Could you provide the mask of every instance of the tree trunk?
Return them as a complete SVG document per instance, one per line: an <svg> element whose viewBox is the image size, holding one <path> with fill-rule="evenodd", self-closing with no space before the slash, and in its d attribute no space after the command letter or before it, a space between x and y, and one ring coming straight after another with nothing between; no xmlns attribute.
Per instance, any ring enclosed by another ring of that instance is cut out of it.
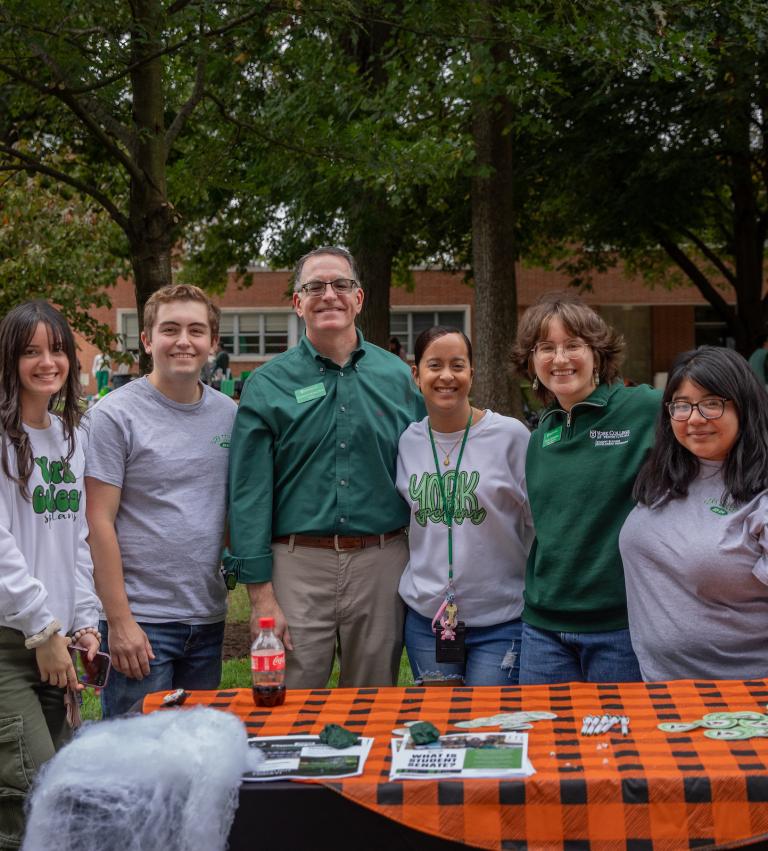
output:
<svg viewBox="0 0 768 851"><path fill-rule="evenodd" d="M134 26L131 37L132 65L131 78L133 97L134 149L131 153L140 170L140 176L131 176L129 210L131 251L139 324L142 329L144 306L151 293L172 282L171 251L177 231L178 219L167 198L165 122L164 108L162 44L163 9L159 0L133 0ZM142 374L151 370L151 358L140 344L140 370Z"/></svg>
<svg viewBox="0 0 768 851"><path fill-rule="evenodd" d="M755 183L752 166L754 154L751 148L751 102L738 104L730 114L727 129L730 151L731 193L733 208L733 240L739 332L736 339L736 347L747 358L757 346L757 338L765 332L762 298L763 284L763 260L764 246L759 224L760 211L755 193Z"/></svg>
<svg viewBox="0 0 768 851"><path fill-rule="evenodd" d="M349 203L346 210L348 241L349 247L357 262L365 295L365 303L358 322L366 340L387 349L390 332L390 290L393 261L400 244L399 224L384 191L377 191L365 185L353 183L348 190ZM361 3L360 13L364 23L353 32L347 31L338 39L341 47L354 63L372 98L384 90L389 80L385 47L392 34L392 25L379 19L377 4ZM389 13L395 19L401 4L396 2Z"/></svg>
<svg viewBox="0 0 768 851"><path fill-rule="evenodd" d="M358 320L365 339L387 349L390 334L389 319L389 302L393 256L390 247L373 239L353 251L357 262L365 295L364 307Z"/></svg>
<svg viewBox="0 0 768 851"><path fill-rule="evenodd" d="M513 377L510 358L511 347L516 336L517 320L515 224L513 190L514 161L511 129L513 112L510 102L503 95L490 99L478 98L473 108L472 132L476 158L476 173L471 182L472 256L475 289L475 376L472 395L474 404L522 419L522 399L517 380ZM491 50L494 64L504 57L504 47L497 42Z"/></svg>
<svg viewBox="0 0 768 851"><path fill-rule="evenodd" d="M139 327L140 332L143 328L143 315L146 302L153 292L171 283L171 256L173 225L167 227L153 239L147 233L141 234L141 241L131 241L130 249ZM152 359L139 342L139 368L142 375L152 371Z"/></svg>
<svg viewBox="0 0 768 851"><path fill-rule="evenodd" d="M393 234L392 214L385 195L376 196L369 190L359 188L351 192L352 201L348 209L348 238L350 250L356 260L365 296L364 306L359 318L359 323L366 340L387 349L389 337L389 312L391 277L397 239Z"/></svg>

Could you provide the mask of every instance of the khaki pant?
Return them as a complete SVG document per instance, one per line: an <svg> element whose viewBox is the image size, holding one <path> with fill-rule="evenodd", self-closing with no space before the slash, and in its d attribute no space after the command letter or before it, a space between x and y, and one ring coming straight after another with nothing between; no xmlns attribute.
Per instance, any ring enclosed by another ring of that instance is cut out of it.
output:
<svg viewBox="0 0 768 851"><path fill-rule="evenodd" d="M36 772L69 739L71 732L67 724L64 702L64 690L41 683L34 652L25 648L23 633L0 626L0 850L7 851L20 847L24 824L23 806Z"/></svg>
<svg viewBox="0 0 768 851"><path fill-rule="evenodd" d="M286 685L290 688L324 688L330 675L337 647L340 660L339 687L377 686L396 685L402 652L404 607L398 593L399 580L409 558L407 539L404 533L379 547L339 552L326 549L273 544L273 582L276 598L285 615L295 649L286 655Z"/></svg>

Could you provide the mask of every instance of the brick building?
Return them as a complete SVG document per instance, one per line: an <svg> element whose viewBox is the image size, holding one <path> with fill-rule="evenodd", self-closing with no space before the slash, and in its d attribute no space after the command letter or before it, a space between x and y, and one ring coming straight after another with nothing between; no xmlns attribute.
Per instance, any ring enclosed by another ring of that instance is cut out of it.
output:
<svg viewBox="0 0 768 851"><path fill-rule="evenodd" d="M627 277L618 268L594 277L592 291L583 295L628 340L624 375L637 381L652 382L655 375L666 371L677 353L703 343L726 344L725 327L693 286L647 288L640 280ZM221 337L230 354L230 366L234 376L251 369L298 341L302 328L291 307L288 272L256 269L249 273L251 285L243 288L232 275L225 293L216 299L223 311ZM462 274L430 270L416 270L414 291L394 286L391 292L391 331L411 354L417 333L437 322L462 327L472 338L475 290L464 282ZM138 349L138 328L132 283L122 279L111 292L112 308L95 311L98 320L107 322L121 337L126 348ZM554 271L522 266L518 268L518 297L521 311L542 293L567 287L568 277ZM89 377L96 348L80 340L82 368ZM92 377L85 390L92 393L95 387Z"/></svg>

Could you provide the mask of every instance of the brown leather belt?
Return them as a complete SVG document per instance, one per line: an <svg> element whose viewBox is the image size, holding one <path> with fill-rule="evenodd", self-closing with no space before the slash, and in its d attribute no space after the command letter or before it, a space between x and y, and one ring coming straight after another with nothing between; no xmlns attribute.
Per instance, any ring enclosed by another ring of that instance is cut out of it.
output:
<svg viewBox="0 0 768 851"><path fill-rule="evenodd" d="M356 536L334 535L316 536L299 534L273 537L273 543L284 544L291 544L292 537L294 546L315 548L332 549L337 551L363 549L368 547L379 546L403 534L406 530L402 528L379 535L366 535Z"/></svg>

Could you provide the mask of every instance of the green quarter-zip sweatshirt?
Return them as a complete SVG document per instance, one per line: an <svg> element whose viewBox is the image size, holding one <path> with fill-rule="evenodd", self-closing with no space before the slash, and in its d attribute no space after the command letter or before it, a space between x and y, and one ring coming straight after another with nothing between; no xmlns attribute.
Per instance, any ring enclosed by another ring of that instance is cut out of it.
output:
<svg viewBox="0 0 768 851"><path fill-rule="evenodd" d="M648 386L626 387L620 381L597 387L590 396L566 413L556 403L545 410L529 444L526 463L526 479L536 535L527 564L522 620L538 628L559 632L597 632L627 628L628 624L624 576L618 545L619 531L634 505L631 494L634 480L653 443L656 420L661 411L661 394Z"/></svg>

